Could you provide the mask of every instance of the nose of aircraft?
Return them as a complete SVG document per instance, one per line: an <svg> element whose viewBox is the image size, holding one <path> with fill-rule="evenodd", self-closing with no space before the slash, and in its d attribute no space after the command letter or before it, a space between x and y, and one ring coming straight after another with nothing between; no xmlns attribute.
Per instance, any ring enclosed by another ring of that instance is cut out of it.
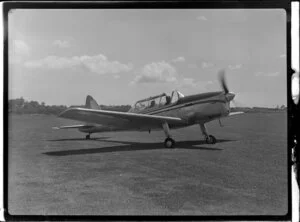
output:
<svg viewBox="0 0 300 222"><path fill-rule="evenodd" d="M230 101L234 99L235 95L233 92L228 92L226 95L227 100Z"/></svg>

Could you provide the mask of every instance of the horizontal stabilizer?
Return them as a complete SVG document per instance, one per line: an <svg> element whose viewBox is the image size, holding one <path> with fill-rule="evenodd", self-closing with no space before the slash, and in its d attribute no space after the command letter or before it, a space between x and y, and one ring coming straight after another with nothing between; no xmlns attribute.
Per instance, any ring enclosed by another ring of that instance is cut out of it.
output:
<svg viewBox="0 0 300 222"><path fill-rule="evenodd" d="M87 126L85 125L71 125L69 126L64 126L56 127L52 127L52 129L57 130L62 129L66 129L79 128Z"/></svg>
<svg viewBox="0 0 300 222"><path fill-rule="evenodd" d="M232 112L228 115L230 116L242 114L244 114L244 112Z"/></svg>

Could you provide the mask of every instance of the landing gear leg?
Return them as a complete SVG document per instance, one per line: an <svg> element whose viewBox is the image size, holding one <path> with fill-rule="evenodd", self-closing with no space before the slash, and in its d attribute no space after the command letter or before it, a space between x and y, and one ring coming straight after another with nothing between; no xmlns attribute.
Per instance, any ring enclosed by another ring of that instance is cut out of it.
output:
<svg viewBox="0 0 300 222"><path fill-rule="evenodd" d="M90 138L90 134L91 136L90 132L87 136L86 134L86 140L89 140Z"/></svg>
<svg viewBox="0 0 300 222"><path fill-rule="evenodd" d="M208 133L204 124L199 124L200 126L200 128L204 137L205 137L205 140L207 144L215 144L217 141L215 137L211 135L208 135Z"/></svg>
<svg viewBox="0 0 300 222"><path fill-rule="evenodd" d="M174 148L175 142L171 137L170 132L170 131L168 123L164 122L166 123L163 123L163 129L167 138L166 138L164 142L164 146L167 148Z"/></svg>

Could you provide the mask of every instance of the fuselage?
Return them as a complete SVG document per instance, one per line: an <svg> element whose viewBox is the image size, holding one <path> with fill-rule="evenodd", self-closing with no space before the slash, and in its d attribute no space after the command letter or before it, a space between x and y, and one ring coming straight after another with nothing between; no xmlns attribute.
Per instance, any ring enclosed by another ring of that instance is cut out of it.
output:
<svg viewBox="0 0 300 222"><path fill-rule="evenodd" d="M152 115L175 117L181 118L185 122L178 124L170 124L169 127L174 129L175 128L180 128L196 124L203 124L216 119L227 116L230 112L230 108L229 103L233 98L235 94L229 94L230 98L226 97L225 93L222 90L217 92L211 92L198 94L187 96L180 98L174 103L167 105L157 106L137 111L137 110L132 109L128 112ZM84 127L78 129L82 132L91 133L113 131L126 131L135 130L142 131L161 130L163 127L146 127L142 128L129 123L114 126L100 125L88 125Z"/></svg>

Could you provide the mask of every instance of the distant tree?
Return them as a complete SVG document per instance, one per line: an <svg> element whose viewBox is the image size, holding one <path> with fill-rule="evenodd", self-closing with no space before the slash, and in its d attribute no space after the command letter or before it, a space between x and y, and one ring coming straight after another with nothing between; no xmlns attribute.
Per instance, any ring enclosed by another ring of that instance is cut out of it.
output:
<svg viewBox="0 0 300 222"><path fill-rule="evenodd" d="M19 107L23 107L24 105L25 101L22 96L21 98L17 99L14 100L14 104Z"/></svg>
<svg viewBox="0 0 300 222"><path fill-rule="evenodd" d="M109 106L105 105L100 105L100 108L104 110L115 111L122 112L126 112L132 107L129 105L107 105Z"/></svg>
<svg viewBox="0 0 300 222"><path fill-rule="evenodd" d="M40 102L34 101L28 101L24 100L21 96L21 98L9 100L8 109L9 113L24 114L42 114L57 115L68 108L64 105L46 105L45 102L41 102L41 104L38 103ZM132 107L129 105L100 105L100 108L104 110L118 111L121 112L126 112ZM73 107L84 107L84 105L80 105L78 106L70 106Z"/></svg>

